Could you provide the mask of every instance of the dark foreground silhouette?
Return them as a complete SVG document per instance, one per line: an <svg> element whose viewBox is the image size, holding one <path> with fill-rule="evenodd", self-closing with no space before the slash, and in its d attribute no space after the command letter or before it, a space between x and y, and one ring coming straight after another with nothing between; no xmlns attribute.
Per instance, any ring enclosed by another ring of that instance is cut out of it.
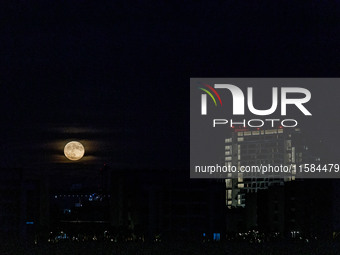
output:
<svg viewBox="0 0 340 255"><path fill-rule="evenodd" d="M1 243L0 250L0 254L5 255L19 254L50 255L84 255L88 254L109 255L151 255L156 254L167 255L186 254L184 255L205 254L221 255L248 254L297 254L301 255L306 254L340 254L339 244L331 241L308 243L289 242L285 241L256 244L237 242L220 242L216 243L212 242L203 243L199 242L156 242L158 243L128 242L117 243L111 242L84 242L62 241L57 243L35 244L23 244L16 241L10 241Z"/></svg>

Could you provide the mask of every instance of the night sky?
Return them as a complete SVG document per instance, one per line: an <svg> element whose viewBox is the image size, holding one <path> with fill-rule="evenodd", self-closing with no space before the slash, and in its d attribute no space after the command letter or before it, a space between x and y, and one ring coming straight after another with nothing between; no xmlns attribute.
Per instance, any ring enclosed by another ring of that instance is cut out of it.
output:
<svg viewBox="0 0 340 255"><path fill-rule="evenodd" d="M100 3L95 1L38 1L33 5L27 1L11 1L1 7L0 62L1 166L11 167L16 166L33 167L66 163L63 157L62 147L70 138L83 141L88 153L83 164L101 164L105 162L117 167L138 168L180 168L189 167L189 77L335 77L339 75L339 1L312 1L216 1L206 4L195 1L173 2L169 3L136 1L132 4L122 1ZM338 118L337 108L332 115Z"/></svg>

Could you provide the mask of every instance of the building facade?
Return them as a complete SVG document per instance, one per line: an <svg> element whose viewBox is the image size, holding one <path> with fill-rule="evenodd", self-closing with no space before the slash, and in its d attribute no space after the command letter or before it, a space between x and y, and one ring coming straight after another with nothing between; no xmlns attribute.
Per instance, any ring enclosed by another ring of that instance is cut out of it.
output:
<svg viewBox="0 0 340 255"><path fill-rule="evenodd" d="M277 185L283 185L285 181L295 180L296 166L302 163L303 153L304 148L301 138L301 132L299 128L289 128L285 129L283 127L263 130L257 129L252 130L248 129L234 129L231 137L225 139L225 166L237 166L237 170L242 166L257 166L264 165L279 166L292 165L293 170L290 176L283 178L277 178L277 176L267 174L260 178L254 178L247 176L245 179L243 173L238 173L238 178L230 178L225 180L226 184L226 204L229 209L236 207L244 207L246 203L246 194L256 192L260 190L266 189L270 186Z"/></svg>

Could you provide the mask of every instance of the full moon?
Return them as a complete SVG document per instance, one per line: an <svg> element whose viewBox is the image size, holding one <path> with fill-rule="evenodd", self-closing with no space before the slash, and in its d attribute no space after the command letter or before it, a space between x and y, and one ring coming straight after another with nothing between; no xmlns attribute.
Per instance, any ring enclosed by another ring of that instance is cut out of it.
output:
<svg viewBox="0 0 340 255"><path fill-rule="evenodd" d="M74 161L79 160L84 156L85 150L84 146L79 142L75 141L70 141L72 142L67 143L64 148L64 153L66 157L70 160Z"/></svg>

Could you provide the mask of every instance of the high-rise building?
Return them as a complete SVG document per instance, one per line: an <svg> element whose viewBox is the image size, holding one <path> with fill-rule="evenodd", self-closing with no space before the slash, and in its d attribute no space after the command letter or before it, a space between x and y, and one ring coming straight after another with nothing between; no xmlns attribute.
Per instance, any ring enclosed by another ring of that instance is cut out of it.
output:
<svg viewBox="0 0 340 255"><path fill-rule="evenodd" d="M238 173L238 178L230 178L225 180L226 184L226 204L229 209L236 207L245 207L246 193L253 193L267 188L274 185L283 185L285 181L295 180L296 166L302 163L302 156L304 148L301 138L301 132L299 128L289 128L285 129L281 127L263 130L258 128L253 130L249 129L234 129L231 137L225 139L225 166L237 166L238 170L242 166L257 166L264 165L279 166L292 165L293 170L290 176L283 178L277 178L277 175L271 175L267 174L260 178L254 178L248 175L246 176L242 173Z"/></svg>

